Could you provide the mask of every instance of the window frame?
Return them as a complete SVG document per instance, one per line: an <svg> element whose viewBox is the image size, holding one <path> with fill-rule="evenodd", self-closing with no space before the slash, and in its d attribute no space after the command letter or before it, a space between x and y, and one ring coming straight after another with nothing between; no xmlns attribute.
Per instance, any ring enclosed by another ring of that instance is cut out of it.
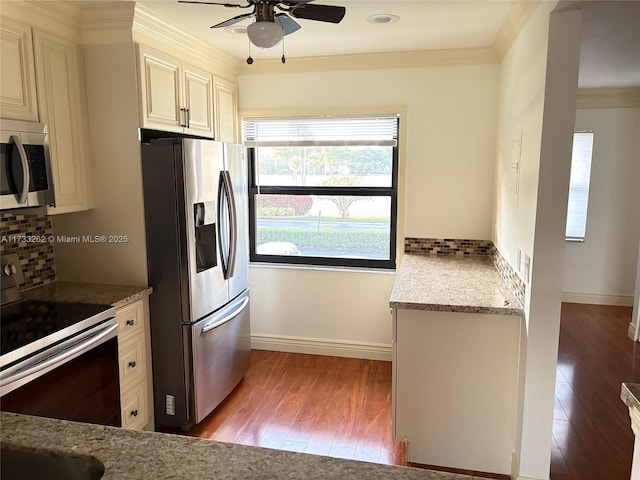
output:
<svg viewBox="0 0 640 480"><path fill-rule="evenodd" d="M595 141L595 135L593 131L574 131L573 136L573 141L572 145L575 145L577 135L589 135L591 140L591 146L590 157L588 161L589 165L589 175L586 184L586 197L583 205L581 205L580 213L583 213L584 221L583 229L584 233L580 236L572 236L568 235L569 226L576 222L570 220L570 215L573 211L571 208L571 194L572 188L575 184L572 183L572 175L574 171L574 163L577 159L573 154L573 147L570 167L569 190L567 201L567 215L565 225L565 241L570 242L584 242L586 238L588 217L589 198L591 186L591 175L593 167L593 152Z"/></svg>
<svg viewBox="0 0 640 480"><path fill-rule="evenodd" d="M396 119L396 142L392 149L392 162L391 183L390 187L334 186L270 186L258 184L256 152L257 147L247 147L248 175L249 229L249 244L250 262L288 265L364 268L392 270L396 268L398 204L399 147L400 125L400 114ZM303 195L333 196L377 196L390 198L390 218L389 259L352 258L293 255L283 255L261 254L256 253L257 216L256 205L256 198L258 194Z"/></svg>

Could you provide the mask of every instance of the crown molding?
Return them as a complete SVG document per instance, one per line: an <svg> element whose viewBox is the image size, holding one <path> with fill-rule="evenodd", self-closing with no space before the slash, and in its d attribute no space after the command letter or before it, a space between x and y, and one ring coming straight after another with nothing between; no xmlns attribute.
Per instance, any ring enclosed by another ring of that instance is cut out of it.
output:
<svg viewBox="0 0 640 480"><path fill-rule="evenodd" d="M493 43L493 47L501 60L505 56L519 33L539 4L541 0L527 0L525 1L513 1L510 10L497 35Z"/></svg>
<svg viewBox="0 0 640 480"><path fill-rule="evenodd" d="M241 60L218 48L183 31L142 5L136 3L133 21L133 37L134 41L157 47L159 41L175 52L177 50L198 61L199 66L214 72L219 76L234 79Z"/></svg>
<svg viewBox="0 0 640 480"><path fill-rule="evenodd" d="M251 65L244 64L239 67L238 74L246 75L284 73L324 72L330 71L413 68L497 64L501 61L492 48L470 48L468 49L450 49L395 52L308 57L298 57L287 59L287 63L282 64L280 59L257 60Z"/></svg>
<svg viewBox="0 0 640 480"><path fill-rule="evenodd" d="M82 15L82 39L84 44L100 44L127 43L132 41L132 31L135 8L135 2L102 2L98 3L88 4L83 8Z"/></svg>
<svg viewBox="0 0 640 480"><path fill-rule="evenodd" d="M20 1L1 1L0 15L27 24L37 30L45 31L57 34L71 41L79 42L81 38L80 19L81 12L77 2L59 1L27 0Z"/></svg>
<svg viewBox="0 0 640 480"><path fill-rule="evenodd" d="M611 108L640 108L640 87L627 87L625 88L582 88L578 89L578 93L576 107L579 109Z"/></svg>

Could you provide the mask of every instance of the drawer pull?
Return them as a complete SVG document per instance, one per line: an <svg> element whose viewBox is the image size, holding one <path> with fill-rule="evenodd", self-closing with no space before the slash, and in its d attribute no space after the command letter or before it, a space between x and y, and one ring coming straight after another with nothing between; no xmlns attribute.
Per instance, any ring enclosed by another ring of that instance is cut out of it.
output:
<svg viewBox="0 0 640 480"><path fill-rule="evenodd" d="M130 319L126 321L126 325L131 326L133 326L135 323L136 322L132 319Z"/></svg>
<svg viewBox="0 0 640 480"><path fill-rule="evenodd" d="M135 368L136 366L136 362L134 361L130 361L128 364L129 367L131 368Z"/></svg>
<svg viewBox="0 0 640 480"><path fill-rule="evenodd" d="M138 410L136 409L137 410L132 410L130 414L133 417L137 417L138 414Z"/></svg>

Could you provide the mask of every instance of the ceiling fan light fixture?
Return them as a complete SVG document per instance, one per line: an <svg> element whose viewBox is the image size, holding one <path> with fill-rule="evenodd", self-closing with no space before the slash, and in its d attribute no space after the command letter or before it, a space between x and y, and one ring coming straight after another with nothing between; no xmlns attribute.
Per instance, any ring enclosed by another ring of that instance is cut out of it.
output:
<svg viewBox="0 0 640 480"><path fill-rule="evenodd" d="M375 14L377 15L372 15L367 18L367 21L370 23L379 25L384 24L388 24L397 22L399 20L399 16L392 14Z"/></svg>
<svg viewBox="0 0 640 480"><path fill-rule="evenodd" d="M247 34L251 42L256 46L260 48L267 49L271 48L278 44L283 39L283 31L281 26L279 23L272 21L256 21L247 27Z"/></svg>

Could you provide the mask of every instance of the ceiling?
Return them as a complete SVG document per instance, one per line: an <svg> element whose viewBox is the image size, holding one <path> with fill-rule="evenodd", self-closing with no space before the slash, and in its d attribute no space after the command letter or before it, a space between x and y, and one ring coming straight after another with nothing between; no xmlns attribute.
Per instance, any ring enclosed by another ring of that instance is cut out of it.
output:
<svg viewBox="0 0 640 480"><path fill-rule="evenodd" d="M285 37L284 52L288 58L317 56L462 48L492 47L514 3L521 0L429 0L389 1L369 0L316 0L314 3L345 6L347 12L340 25L299 19L300 30ZM580 79L580 87L617 87L640 86L640 9L640 0L614 1L588 1L584 2ZM145 0L138 2L187 32L208 42L238 58L246 59L249 54L249 43L246 34L233 34L221 29L211 29L210 26L250 10L211 5L180 4L175 0ZM265 58L281 58L284 46L280 45L265 51L251 45L251 56L257 60ZM387 24L371 24L365 19L374 14L395 14L401 18L396 22ZM244 26L250 24L253 19L245 19L236 25ZM244 0L225 0L230 3L244 4Z"/></svg>

